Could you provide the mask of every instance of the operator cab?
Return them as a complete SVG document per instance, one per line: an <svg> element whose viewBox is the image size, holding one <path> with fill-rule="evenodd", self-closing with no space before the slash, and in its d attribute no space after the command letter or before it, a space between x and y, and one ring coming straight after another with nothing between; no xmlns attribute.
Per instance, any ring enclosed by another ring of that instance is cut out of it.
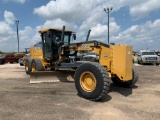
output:
<svg viewBox="0 0 160 120"><path fill-rule="evenodd" d="M70 44L71 39L72 31L65 31L64 29L64 31L57 29L45 29L38 32L41 34L42 40L43 58L49 59L55 61L59 59L59 53L60 55L59 51L62 51L59 49L63 46L61 45L69 46Z"/></svg>

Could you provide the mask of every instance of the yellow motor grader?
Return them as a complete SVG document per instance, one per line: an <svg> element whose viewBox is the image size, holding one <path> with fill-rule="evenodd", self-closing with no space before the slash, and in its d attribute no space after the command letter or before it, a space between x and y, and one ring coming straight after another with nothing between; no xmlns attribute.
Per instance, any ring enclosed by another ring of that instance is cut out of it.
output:
<svg viewBox="0 0 160 120"><path fill-rule="evenodd" d="M66 30L64 25L62 30L58 29L54 29L50 28L41 30L39 32L41 35L42 40L40 44L42 46L39 48L35 46L30 49L31 58L27 60L25 65L26 73L31 75L35 72L42 75L36 78L39 79L45 72L48 68L54 71L62 71L61 77L67 73L65 71L74 71L74 80L77 91L80 96L87 99L96 101L102 99L108 93L110 86L111 79L114 84L126 87L132 87L136 83L138 79L138 75L137 71L133 68L132 61L132 46L121 45L107 44L96 40L88 41L90 31L89 31L85 42L70 43L72 39L76 40L76 34L71 31ZM99 57L98 61L87 61L83 59L80 59L78 53L80 51L91 51L97 54Z"/></svg>

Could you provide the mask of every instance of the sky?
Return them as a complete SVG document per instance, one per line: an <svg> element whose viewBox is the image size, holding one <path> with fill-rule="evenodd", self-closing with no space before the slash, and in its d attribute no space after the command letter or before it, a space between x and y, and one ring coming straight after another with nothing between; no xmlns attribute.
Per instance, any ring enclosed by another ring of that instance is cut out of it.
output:
<svg viewBox="0 0 160 120"><path fill-rule="evenodd" d="M121 44L125 44L133 47L133 51L138 51L142 49L160 50L160 7L159 0L0 0L0 51L5 52L18 52L17 32L17 28L14 21L19 20L18 28L19 30L19 39L20 51L25 51L25 48L29 48L37 42L41 40L40 33L39 35L38 31L45 28L53 28L62 29L62 26L65 25L67 30L70 30L76 32L77 38L76 42L85 41L87 34L88 30L91 30L90 36L89 40L97 40L108 44L108 13L104 12L104 8L113 8L109 13L109 31L110 43Z"/></svg>

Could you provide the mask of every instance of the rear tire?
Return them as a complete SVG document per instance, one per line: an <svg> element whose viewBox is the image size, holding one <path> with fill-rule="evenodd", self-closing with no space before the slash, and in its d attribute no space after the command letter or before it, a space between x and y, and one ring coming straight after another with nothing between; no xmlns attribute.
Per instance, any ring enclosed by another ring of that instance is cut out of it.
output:
<svg viewBox="0 0 160 120"><path fill-rule="evenodd" d="M75 86L79 95L84 98L89 99L95 101L102 99L108 93L110 85L110 79L106 69L98 63L94 62L87 62L82 64L77 68L77 69L74 76L75 84Z"/></svg>
<svg viewBox="0 0 160 120"><path fill-rule="evenodd" d="M41 61L38 59L33 59L31 63L32 68L32 72L37 71L43 71L44 69L44 68Z"/></svg>
<svg viewBox="0 0 160 120"><path fill-rule="evenodd" d="M125 87L133 87L138 80L139 75L136 69L134 68L133 68L132 72L133 78L132 76L133 79L129 81L124 82L119 79L118 77L112 78L113 83L118 86Z"/></svg>
<svg viewBox="0 0 160 120"><path fill-rule="evenodd" d="M29 76L32 70L31 65L32 59L26 59L25 66L26 75L27 73Z"/></svg>

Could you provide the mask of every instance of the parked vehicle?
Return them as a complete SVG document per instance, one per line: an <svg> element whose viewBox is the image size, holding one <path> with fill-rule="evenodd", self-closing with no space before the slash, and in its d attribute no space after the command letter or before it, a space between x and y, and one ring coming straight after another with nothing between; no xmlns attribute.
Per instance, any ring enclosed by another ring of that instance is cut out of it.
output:
<svg viewBox="0 0 160 120"><path fill-rule="evenodd" d="M13 54L3 54L0 58L0 64L3 64L8 62L13 63L14 62L18 63L18 60L22 57L16 56Z"/></svg>
<svg viewBox="0 0 160 120"><path fill-rule="evenodd" d="M150 50L140 50L138 55L137 60L138 64L147 64L147 63L159 65L159 57L154 51Z"/></svg>
<svg viewBox="0 0 160 120"><path fill-rule="evenodd" d="M20 66L24 66L26 61L26 58L27 60L30 56L30 54L25 54L24 57L19 59L19 62Z"/></svg>
<svg viewBox="0 0 160 120"><path fill-rule="evenodd" d="M159 51L155 51L155 52L159 57L159 64L160 62L160 51L158 50Z"/></svg>

